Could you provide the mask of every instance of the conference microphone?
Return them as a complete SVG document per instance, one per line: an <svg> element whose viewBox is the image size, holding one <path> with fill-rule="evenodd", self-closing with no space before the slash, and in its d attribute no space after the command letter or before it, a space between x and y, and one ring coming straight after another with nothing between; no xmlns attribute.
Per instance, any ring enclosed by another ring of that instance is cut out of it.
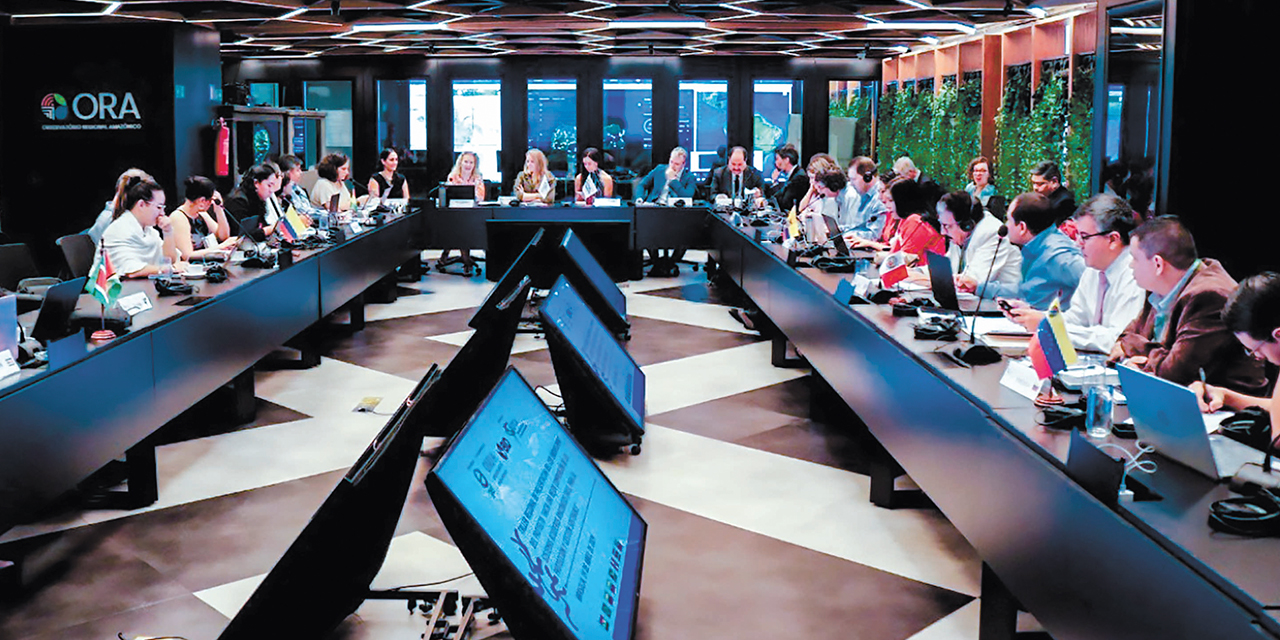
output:
<svg viewBox="0 0 1280 640"><path fill-rule="evenodd" d="M958 347L953 354L960 360L971 365L984 365L999 362L1002 358L1001 354L995 349L985 345L976 344L976 322L983 297L991 276L1001 243L1008 234L1008 226L1003 224L999 227L997 244L989 268L988 274L979 291L977 308L975 308L970 330L969 347Z"/></svg>

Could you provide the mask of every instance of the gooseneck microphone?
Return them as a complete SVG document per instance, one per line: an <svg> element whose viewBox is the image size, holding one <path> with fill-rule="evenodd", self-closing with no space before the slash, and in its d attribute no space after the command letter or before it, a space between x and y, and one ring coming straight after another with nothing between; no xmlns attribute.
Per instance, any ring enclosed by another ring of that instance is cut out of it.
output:
<svg viewBox="0 0 1280 640"><path fill-rule="evenodd" d="M997 243L986 278L979 291L978 299L970 329L969 347L957 347L954 353L956 357L967 364L974 365L983 365L997 363L1003 358L997 350L986 345L976 344L976 322L986 288L991 276L1001 243L1008 234L1008 225L1002 224L998 230L998 238Z"/></svg>

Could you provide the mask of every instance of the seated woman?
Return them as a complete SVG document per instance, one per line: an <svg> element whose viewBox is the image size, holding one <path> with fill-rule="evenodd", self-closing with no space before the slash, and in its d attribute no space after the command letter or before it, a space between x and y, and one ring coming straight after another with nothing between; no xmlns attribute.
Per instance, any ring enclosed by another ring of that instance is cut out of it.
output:
<svg viewBox="0 0 1280 640"><path fill-rule="evenodd" d="M836 204L834 199L826 198L818 191L818 176L831 171L841 171L834 157L824 153L820 153L812 156L806 168L806 172L809 178L810 185L809 189L796 206L799 213L818 213L834 217L836 212Z"/></svg>
<svg viewBox="0 0 1280 640"><path fill-rule="evenodd" d="M989 199L996 194L996 189L991 180L991 162L984 156L978 156L969 162L966 172L970 182L965 186L965 191L979 200L984 207L988 206Z"/></svg>
<svg viewBox="0 0 1280 640"><path fill-rule="evenodd" d="M582 171L575 177L575 201L589 204L597 197L612 198L614 193L614 182L612 177L599 168L603 160L603 154L596 148L590 147L582 152Z"/></svg>
<svg viewBox="0 0 1280 640"><path fill-rule="evenodd" d="M485 201L485 184L478 167L478 156L472 151L463 151L458 156L453 167L445 180L448 185L474 185L476 202ZM459 249L465 275L469 276L474 273L474 260L469 249ZM453 249L446 248L437 262L437 270L444 266L457 261L457 259L451 259L449 255Z"/></svg>
<svg viewBox="0 0 1280 640"><path fill-rule="evenodd" d="M185 201L167 216L172 232L166 235L171 236L176 250L182 260L190 261L230 250L239 239L230 236L230 226L223 208L221 195L217 193L213 182L202 176L190 176L184 182Z"/></svg>
<svg viewBox="0 0 1280 640"><path fill-rule="evenodd" d="M640 182L636 196L636 201L666 203L670 198L693 197L696 189L696 181L691 172L687 171L688 152L684 148L677 146L670 151L668 163L656 167Z"/></svg>
<svg viewBox="0 0 1280 640"><path fill-rule="evenodd" d="M113 197L104 203L104 207L91 227L83 232L90 236L96 245L101 242L102 235L123 209L123 202L125 195L126 184L131 177L139 177L154 180L149 174L139 168L131 168L122 173L117 179Z"/></svg>
<svg viewBox="0 0 1280 640"><path fill-rule="evenodd" d="M129 278L140 278L162 274L169 262L178 273L186 269L187 263L174 260L177 256L168 220L164 214L166 200L164 190L151 179L134 176L127 180L121 210L104 233L102 239L102 249L109 258L115 271ZM160 236L163 230L165 237Z"/></svg>
<svg viewBox="0 0 1280 640"><path fill-rule="evenodd" d="M531 149L526 152L524 169L517 175L514 186L514 196L520 203L529 203L552 204L556 197L556 178L548 169L547 157L539 149Z"/></svg>
<svg viewBox="0 0 1280 640"><path fill-rule="evenodd" d="M256 240L262 240L274 233L276 223L285 212L275 195L281 180L280 175L273 163L261 163L250 168L245 174L240 184L228 197L225 204L227 211L242 225L249 217L257 217L257 227L252 229L239 229L239 235L249 235Z"/></svg>
<svg viewBox="0 0 1280 640"><path fill-rule="evenodd" d="M409 196L409 188L404 175L397 172L399 157L395 149L387 148L380 153L381 170L372 175L368 184L368 193L370 198L379 198L386 194L385 198L401 198L407 200Z"/></svg>
<svg viewBox="0 0 1280 640"><path fill-rule="evenodd" d="M293 205L300 213L311 207L308 194L300 183L304 171L302 160L295 155L289 154L280 157L277 163L281 172L281 185L277 195L285 207Z"/></svg>
<svg viewBox="0 0 1280 640"><path fill-rule="evenodd" d="M902 252L910 256L909 261L915 263L927 250L942 255L946 250L945 240L938 228L934 226L936 222L928 211L924 192L915 181L899 177L891 181L880 193L889 215L878 241L853 238L853 246L873 248L885 252Z"/></svg>
<svg viewBox="0 0 1280 640"><path fill-rule="evenodd" d="M1264 360L1272 366L1280 365L1280 273L1264 272L1244 279L1229 296L1221 312L1222 321L1249 354L1259 360ZM1261 407L1270 414L1271 429L1270 439L1274 448L1280 435L1280 384L1274 384L1275 389L1270 398L1247 395L1226 388L1194 382L1190 386L1196 393L1203 411L1212 412L1225 409L1238 410L1253 406Z"/></svg>
<svg viewBox="0 0 1280 640"><path fill-rule="evenodd" d="M352 195L346 184L350 176L350 161L346 155L340 152L327 154L318 164L316 168L319 177L311 192L311 201L324 210L329 210L330 201L335 194L339 195L337 212L350 211L358 202Z"/></svg>

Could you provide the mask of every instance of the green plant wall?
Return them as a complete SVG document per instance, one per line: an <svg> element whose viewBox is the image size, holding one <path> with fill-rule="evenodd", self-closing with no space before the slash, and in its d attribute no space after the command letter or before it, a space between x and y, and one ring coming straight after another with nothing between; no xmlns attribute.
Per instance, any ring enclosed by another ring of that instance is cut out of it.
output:
<svg viewBox="0 0 1280 640"><path fill-rule="evenodd" d="M829 104L829 117L848 117L856 120L856 127L853 148L853 156L870 155L871 147L872 102L874 98L874 85L867 85L860 88L853 97L847 101L837 98L832 100Z"/></svg>
<svg viewBox="0 0 1280 640"><path fill-rule="evenodd" d="M996 119L996 172L998 192L1009 198L1030 189L1029 172L1040 161L1051 160L1059 164L1067 186L1076 193L1079 202L1091 191L1090 163L1092 130L1092 95L1094 56L1079 57L1070 96L1067 87L1068 62L1066 58L1044 61L1041 68L1041 80L1033 97L1030 90L1031 64L1008 67L1002 104Z"/></svg>
<svg viewBox="0 0 1280 640"><path fill-rule="evenodd" d="M942 186L949 190L962 188L966 183L964 172L968 162L980 149L981 75L966 74L964 87L957 87L955 76L947 76L936 90L914 90L914 83L906 82L903 89L882 95L878 114L879 132L877 161L883 171L888 171L897 158L906 155ZM919 83L922 89L933 88L934 82L930 79Z"/></svg>

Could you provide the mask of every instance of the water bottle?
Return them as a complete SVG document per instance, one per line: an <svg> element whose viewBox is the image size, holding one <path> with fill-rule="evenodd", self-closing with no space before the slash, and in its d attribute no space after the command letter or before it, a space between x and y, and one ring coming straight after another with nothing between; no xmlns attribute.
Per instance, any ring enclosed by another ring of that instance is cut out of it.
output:
<svg viewBox="0 0 1280 640"><path fill-rule="evenodd" d="M1086 393L1086 432L1089 437L1097 439L1105 438L1110 435L1112 426L1113 400L1113 391L1111 386L1106 384L1096 384L1088 387Z"/></svg>

